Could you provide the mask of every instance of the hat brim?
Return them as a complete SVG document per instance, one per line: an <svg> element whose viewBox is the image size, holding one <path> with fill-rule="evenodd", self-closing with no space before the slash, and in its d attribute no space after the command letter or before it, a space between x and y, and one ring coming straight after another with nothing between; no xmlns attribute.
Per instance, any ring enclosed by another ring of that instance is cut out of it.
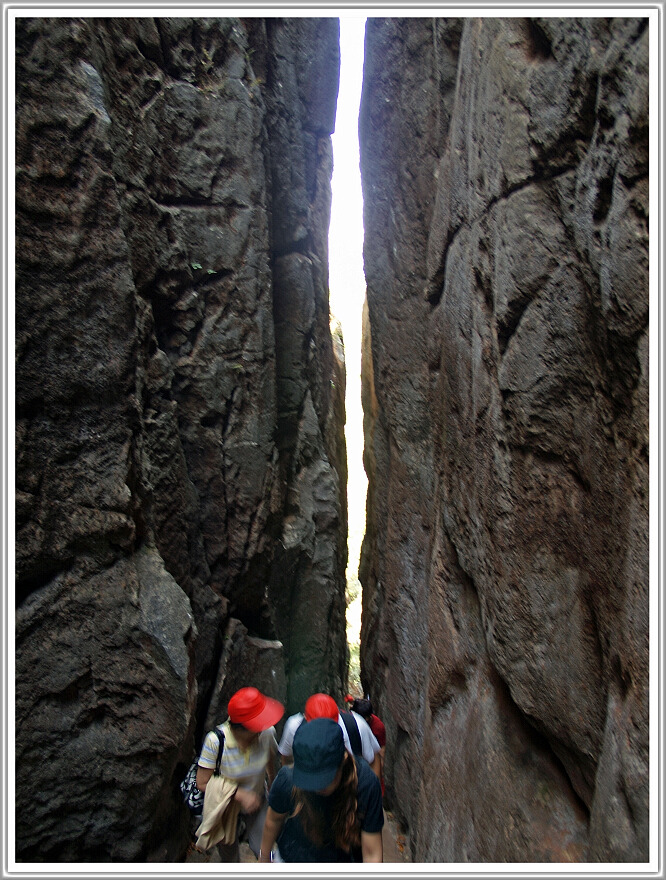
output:
<svg viewBox="0 0 666 880"><path fill-rule="evenodd" d="M297 767L294 762L292 781L293 786L309 792L317 792L322 790L332 783L339 769L340 765L338 765L332 769L322 769L311 772L305 772Z"/></svg>
<svg viewBox="0 0 666 880"><path fill-rule="evenodd" d="M273 726L279 722L284 713L284 706L278 701L265 696L265 704L261 712L252 718L242 722L244 727L254 732L261 732Z"/></svg>

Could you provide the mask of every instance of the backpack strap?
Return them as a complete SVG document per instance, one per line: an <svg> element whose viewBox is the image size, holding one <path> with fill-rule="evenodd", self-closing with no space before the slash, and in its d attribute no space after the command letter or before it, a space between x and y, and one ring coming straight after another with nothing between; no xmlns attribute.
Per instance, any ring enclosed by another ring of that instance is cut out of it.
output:
<svg viewBox="0 0 666 880"><path fill-rule="evenodd" d="M361 738L357 722L355 718L351 712L341 712L340 715L347 730L353 754L358 757L362 755L362 745Z"/></svg>
<svg viewBox="0 0 666 880"><path fill-rule="evenodd" d="M213 776L220 776L220 767L222 755L224 747L225 739L224 733L216 727L214 731L217 736L218 740L218 751L216 759L216 764Z"/></svg>

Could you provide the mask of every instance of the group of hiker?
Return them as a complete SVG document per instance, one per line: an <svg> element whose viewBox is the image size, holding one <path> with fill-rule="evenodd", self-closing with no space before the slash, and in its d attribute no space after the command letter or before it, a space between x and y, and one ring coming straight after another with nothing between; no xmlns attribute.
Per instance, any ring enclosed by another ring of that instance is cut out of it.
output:
<svg viewBox="0 0 666 880"><path fill-rule="evenodd" d="M197 763L196 788L204 793L202 818L196 832L198 849L207 850L216 845L222 862L240 861L239 841L246 839L259 862L379 862L383 861L383 764L387 734L369 699L346 698L351 708L341 711L331 695L315 692L306 702L303 711L286 718L278 744L275 727L285 714L283 705L251 686L239 689L228 702L228 719L206 735Z"/></svg>

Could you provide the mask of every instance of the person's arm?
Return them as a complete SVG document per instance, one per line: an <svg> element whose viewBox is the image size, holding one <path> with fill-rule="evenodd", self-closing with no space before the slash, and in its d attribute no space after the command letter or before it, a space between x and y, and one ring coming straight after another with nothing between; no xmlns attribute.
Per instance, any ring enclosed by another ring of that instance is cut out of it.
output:
<svg viewBox="0 0 666 880"><path fill-rule="evenodd" d="M205 791L208 783L214 772L214 768L217 764L217 760L219 756L219 749L223 748L218 737L211 730L206 736L203 743L201 753L198 760L197 772L195 781L197 788L201 791Z"/></svg>
<svg viewBox="0 0 666 880"><path fill-rule="evenodd" d="M235 801L239 803L242 812L250 814L256 812L262 804L262 797L251 790L238 787L234 796Z"/></svg>
<svg viewBox="0 0 666 880"><path fill-rule="evenodd" d="M383 841L381 832L370 833L361 831L362 862L372 862L379 863L383 862Z"/></svg>
<svg viewBox="0 0 666 880"><path fill-rule="evenodd" d="M295 732L303 721L303 716L299 713L289 717L285 723L281 739L278 746L278 750L281 766L290 766L293 762L293 740Z"/></svg>
<svg viewBox="0 0 666 880"><path fill-rule="evenodd" d="M367 763L363 762L357 762L358 776L358 811L362 818L361 837L362 861L367 862L383 862L383 846L382 831L384 824L384 815L381 786L379 779L369 770Z"/></svg>
<svg viewBox="0 0 666 880"><path fill-rule="evenodd" d="M357 724L361 738L363 756L379 780L381 774L381 759L379 756L380 746L368 723L360 716L355 713L352 713L357 722Z"/></svg>
<svg viewBox="0 0 666 880"><path fill-rule="evenodd" d="M376 715L372 715L371 719L373 723L369 725L380 747L380 775L379 777L381 782L384 771L386 748L386 730L384 724Z"/></svg>
<svg viewBox="0 0 666 880"><path fill-rule="evenodd" d="M196 777L196 786L201 791L205 791L207 784L214 772L212 768L206 768L198 765Z"/></svg>
<svg viewBox="0 0 666 880"><path fill-rule="evenodd" d="M269 755L265 770L265 773L267 781L267 789L269 792L276 775L276 771L277 743L274 735L272 735L269 744Z"/></svg>
<svg viewBox="0 0 666 880"><path fill-rule="evenodd" d="M270 863L272 849L281 831L288 813L278 813L269 806L267 810L262 837L258 862L265 863Z"/></svg>
<svg viewBox="0 0 666 880"><path fill-rule="evenodd" d="M237 788L234 798L239 804L242 811L246 813L252 813L256 811L261 804L261 798L253 792L247 789ZM212 769L199 766L197 771L196 784L198 789L205 792L207 784L214 773Z"/></svg>

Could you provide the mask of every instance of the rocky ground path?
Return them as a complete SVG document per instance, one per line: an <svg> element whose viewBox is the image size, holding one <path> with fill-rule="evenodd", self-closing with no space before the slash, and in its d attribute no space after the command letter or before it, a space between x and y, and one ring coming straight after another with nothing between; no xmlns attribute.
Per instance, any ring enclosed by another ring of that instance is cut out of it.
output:
<svg viewBox="0 0 666 880"><path fill-rule="evenodd" d="M383 863L410 862L408 841L406 837L401 831L395 818L391 812L385 810L385 822L383 832L384 856ZM216 847L207 852L198 851L192 843L186 854L185 863L208 863L219 862L219 857ZM256 858L246 843L245 843L240 846L241 863L256 863Z"/></svg>

